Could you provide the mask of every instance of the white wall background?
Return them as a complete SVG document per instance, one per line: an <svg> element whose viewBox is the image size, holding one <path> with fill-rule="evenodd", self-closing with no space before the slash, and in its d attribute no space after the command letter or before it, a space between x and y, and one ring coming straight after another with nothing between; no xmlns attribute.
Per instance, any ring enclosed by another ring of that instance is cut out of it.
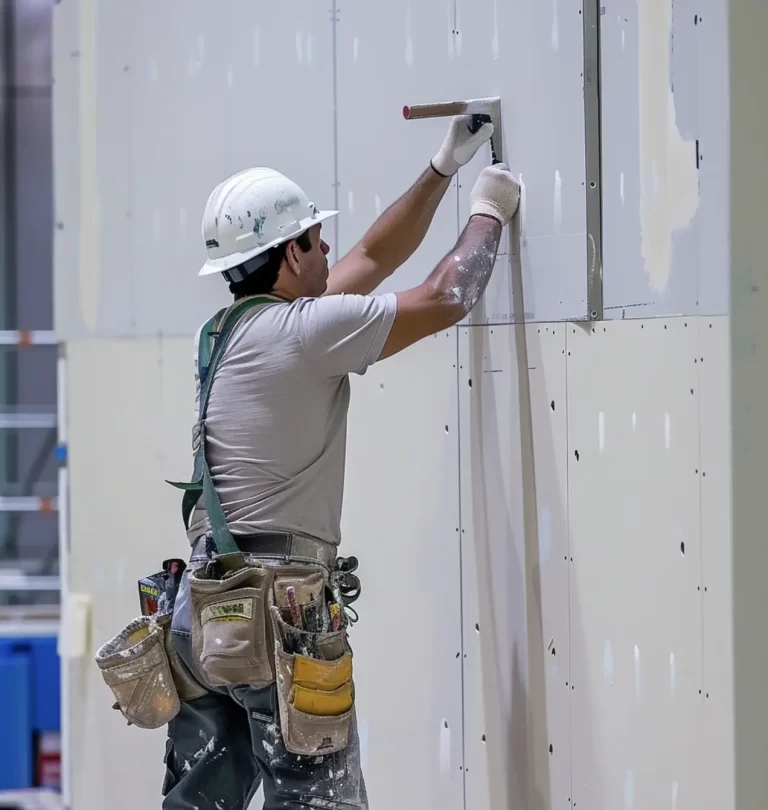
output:
<svg viewBox="0 0 768 810"><path fill-rule="evenodd" d="M716 213L727 197L725 37L717 28L726 4L710 2L605 3L603 32L606 322L585 324L587 271L581 4L443 0L342 4L244 2L149 2L65 0L56 13L57 330L67 344L71 459L71 588L94 598L91 651L136 614L135 580L185 548L176 495L162 480L188 474L192 400L191 338L200 321L226 299L223 284L194 278L203 257L198 225L209 190L224 176L247 165L274 165L304 185L319 205L341 207L333 241L337 256L414 180L440 145L447 122L403 122L403 104L500 94L508 161L525 183L524 201L512 239L506 241L485 300L467 324L427 340L353 382L343 549L360 557L364 586L355 641L364 765L374 808L509 808L734 808L730 521L728 232ZM72 788L76 810L159 805L163 736L123 726L91 658L72 665ZM454 183L421 250L386 286L392 290L418 283L452 245L465 220L469 189L488 155L482 154ZM655 61L659 25L673 57Z"/></svg>

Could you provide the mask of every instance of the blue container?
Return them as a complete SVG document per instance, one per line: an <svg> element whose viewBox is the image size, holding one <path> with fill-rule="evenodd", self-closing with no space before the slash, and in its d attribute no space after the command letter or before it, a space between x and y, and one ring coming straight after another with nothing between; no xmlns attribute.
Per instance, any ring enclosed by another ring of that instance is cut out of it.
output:
<svg viewBox="0 0 768 810"><path fill-rule="evenodd" d="M56 649L56 637L18 637L14 638L0 638L0 741L0 790L17 790L34 787L34 756L36 736L42 732L60 732L60 664Z"/></svg>
<svg viewBox="0 0 768 810"><path fill-rule="evenodd" d="M31 661L26 655L0 658L0 728L2 732L0 743L0 790L17 790L33 787L33 740L31 691L30 687Z"/></svg>

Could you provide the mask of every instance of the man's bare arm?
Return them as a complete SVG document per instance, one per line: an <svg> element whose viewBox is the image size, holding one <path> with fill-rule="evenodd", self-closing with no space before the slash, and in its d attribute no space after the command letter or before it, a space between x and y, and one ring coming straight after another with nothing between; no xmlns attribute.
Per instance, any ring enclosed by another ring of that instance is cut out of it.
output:
<svg viewBox="0 0 768 810"><path fill-rule="evenodd" d="M333 267L330 273L326 295L345 293L368 294L372 292L413 254L422 242L434 218L435 213L451 182L451 178L443 177L430 167L424 172L410 189L381 215L357 245Z"/></svg>
<svg viewBox="0 0 768 810"><path fill-rule="evenodd" d="M453 250L440 262L421 286L397 294L398 304L397 316L380 358L384 359L425 337L451 327L462 320L473 308L484 291L492 273L502 231L501 222L491 217L479 215L471 218Z"/></svg>
<svg viewBox="0 0 768 810"><path fill-rule="evenodd" d="M483 293L492 274L503 228L516 212L519 202L519 185L504 164L483 170L473 190L470 219L456 246L437 266L424 282L417 287L397 294L397 311L394 323L379 359L390 357L421 339L459 323L473 308Z"/></svg>
<svg viewBox="0 0 768 810"><path fill-rule="evenodd" d="M435 213L449 186L452 178L493 135L493 125L485 124L476 132L472 131L470 115L453 117L441 148L431 161L430 166L410 189L382 215L354 248L334 266L331 271L326 294L351 293L368 294L411 257L422 242L433 220Z"/></svg>

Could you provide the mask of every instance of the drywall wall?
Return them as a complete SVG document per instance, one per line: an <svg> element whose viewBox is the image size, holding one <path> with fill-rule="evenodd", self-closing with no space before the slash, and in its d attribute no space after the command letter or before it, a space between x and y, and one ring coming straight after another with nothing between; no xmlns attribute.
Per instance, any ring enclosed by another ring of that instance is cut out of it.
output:
<svg viewBox="0 0 768 810"><path fill-rule="evenodd" d="M56 10L56 320L67 351L71 455L71 588L95 600L89 652L136 614L135 580L184 547L176 495L162 480L187 476L192 407L192 336L199 323L227 298L220 280L195 278L203 257L198 225L209 190L225 176L247 165L272 164L301 182L318 204L342 211L325 234L339 257L429 164L448 122L402 120L402 105L498 93L502 97L505 155L525 185L520 214L505 238L486 296L464 325L430 339L353 380L343 551L359 556L364 589L355 641L363 761L373 806L445 808L656 807L734 809L731 570L727 223L721 223L727 193L725 80L707 65L692 66L705 47L724 60L723 1L605 5L602 21L605 293L609 322L584 323L588 257L585 152L590 121L584 114L583 7L571 0L544 3L444 0L285 5L229 0L216 15L202 2L111 4L66 0ZM163 736L124 727L88 657L71 666L72 798L77 810L159 803ZM451 247L465 221L471 184L489 156L486 149L454 180L423 247L382 289L417 284ZM649 66L659 22L668 21L670 60ZM664 200L648 205L648 161ZM691 141L699 140L699 167L691 164ZM713 90L703 105L701 81Z"/></svg>

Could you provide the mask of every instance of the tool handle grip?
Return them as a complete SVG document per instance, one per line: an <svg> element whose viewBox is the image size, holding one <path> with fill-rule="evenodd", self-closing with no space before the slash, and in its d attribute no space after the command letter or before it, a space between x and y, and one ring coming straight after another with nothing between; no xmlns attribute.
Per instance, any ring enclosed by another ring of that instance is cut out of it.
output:
<svg viewBox="0 0 768 810"><path fill-rule="evenodd" d="M473 114L470 122L468 126L470 132L473 134L477 133L485 123L491 123L491 119L490 115L484 114Z"/></svg>

